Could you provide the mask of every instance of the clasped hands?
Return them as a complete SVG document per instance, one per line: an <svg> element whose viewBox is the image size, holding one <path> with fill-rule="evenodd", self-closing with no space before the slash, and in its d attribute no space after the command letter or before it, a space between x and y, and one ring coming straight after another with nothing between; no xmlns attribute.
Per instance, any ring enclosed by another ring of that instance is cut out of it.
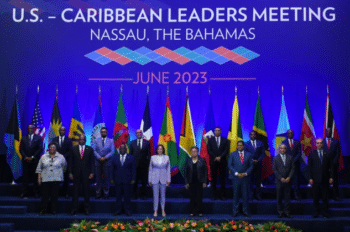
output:
<svg viewBox="0 0 350 232"><path fill-rule="evenodd" d="M282 183L289 183L290 181L290 177L286 177L288 178L282 178L280 179Z"/></svg>

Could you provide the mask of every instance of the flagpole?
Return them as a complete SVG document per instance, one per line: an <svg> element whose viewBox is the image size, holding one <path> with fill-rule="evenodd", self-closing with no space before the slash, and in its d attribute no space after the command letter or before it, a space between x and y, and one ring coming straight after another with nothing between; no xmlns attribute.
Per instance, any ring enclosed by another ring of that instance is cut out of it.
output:
<svg viewBox="0 0 350 232"><path fill-rule="evenodd" d="M282 84L282 95L284 95L284 88Z"/></svg>
<svg viewBox="0 0 350 232"><path fill-rule="evenodd" d="M56 95L58 95L58 85L56 85Z"/></svg>
<svg viewBox="0 0 350 232"><path fill-rule="evenodd" d="M211 86L209 86L209 96L211 96Z"/></svg>
<svg viewBox="0 0 350 232"><path fill-rule="evenodd" d="M308 93L308 88L306 84L306 96Z"/></svg>
<svg viewBox="0 0 350 232"><path fill-rule="evenodd" d="M186 86L186 94L188 97L188 86Z"/></svg>
<svg viewBox="0 0 350 232"><path fill-rule="evenodd" d="M76 94L78 94L78 85L76 85Z"/></svg>
<svg viewBox="0 0 350 232"><path fill-rule="evenodd" d="M329 86L327 84L327 94L329 94Z"/></svg>
<svg viewBox="0 0 350 232"><path fill-rule="evenodd" d="M37 93L39 96L39 84L37 87Z"/></svg>
<svg viewBox="0 0 350 232"><path fill-rule="evenodd" d="M235 96L237 96L237 86L235 86Z"/></svg>
<svg viewBox="0 0 350 232"><path fill-rule="evenodd" d="M259 87L258 85L258 96L260 96L260 92Z"/></svg>
<svg viewBox="0 0 350 232"><path fill-rule="evenodd" d="M18 85L16 85L15 90L15 98L17 98L18 92ZM10 185L17 185L17 184L14 179L13 179Z"/></svg>
<svg viewBox="0 0 350 232"><path fill-rule="evenodd" d="M99 95L101 95L101 86L99 84Z"/></svg>
<svg viewBox="0 0 350 232"><path fill-rule="evenodd" d="M123 85L121 83L120 90L122 94L123 91Z"/></svg>
<svg viewBox="0 0 350 232"><path fill-rule="evenodd" d="M169 94L169 84L167 87L167 97Z"/></svg>

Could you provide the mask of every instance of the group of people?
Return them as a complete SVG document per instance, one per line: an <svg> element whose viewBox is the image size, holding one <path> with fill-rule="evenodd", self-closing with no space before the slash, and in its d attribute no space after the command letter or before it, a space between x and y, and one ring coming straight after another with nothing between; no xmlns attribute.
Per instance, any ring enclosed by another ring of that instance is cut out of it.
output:
<svg viewBox="0 0 350 232"><path fill-rule="evenodd" d="M126 145L122 144L119 148L119 152L115 155L115 147L113 139L107 137L108 133L106 126L100 129L101 136L93 142L91 146L86 145L86 135L79 135L79 145L73 146L71 140L65 135L66 129L62 126L59 130L59 135L50 142L48 152L40 157L43 150L41 137L34 133L34 125L28 125L28 136L23 136L20 146L23 165L23 187L22 198L28 196L28 181L33 178L33 189L35 197L38 197L38 184L40 184L42 196L40 214L47 214L49 198L51 201L51 213L56 214L56 208L59 192L60 183L63 182L63 195L68 198L68 184L69 178L73 183L73 202L70 214L76 215L78 207L78 199L81 186L84 194L84 208L86 216L90 214L89 204L90 198L89 190L90 182L95 176L96 184L96 199L109 198L109 192L110 184L115 185L116 195L116 215L122 214L122 208L128 216L132 214L130 206L131 197L136 198L146 199L147 184L153 188L153 202L154 216L158 215L159 199L163 216L166 216L165 209L165 199L166 187L171 184L170 162L163 145L157 145L156 150L156 155L151 156L150 143L144 138L141 130L136 131L136 139L131 142L128 154ZM239 196L242 195L243 209L243 215L249 217L249 199L261 200L261 175L262 161L265 155L265 148L263 143L257 139L257 134L254 130L249 133L250 140L245 143L241 141L237 141L237 150L229 154L229 142L226 138L221 136L221 127L216 127L214 131L215 136L209 138L207 147L210 161L212 200L225 200L225 190L226 168L230 171L229 176L233 185L233 218L238 215ZM323 200L323 216L328 218L328 192L329 184L333 184L334 199L339 201L338 176L339 142L331 137L332 130L327 128L327 137L323 139L317 139L317 150L313 151L308 160L310 178L309 182L312 186L315 211L314 217L318 217L320 212L319 199ZM294 185L294 197L299 201L301 145L299 141L295 140L293 130L288 130L288 138L279 146L279 154L274 158L273 169L276 179L277 209L279 217L290 217L290 196L292 181ZM190 216L198 215L202 217L203 211L202 202L203 190L208 184L207 162L200 156L198 147L194 146L190 149L191 157L187 161L185 168L185 187L190 193ZM218 176L220 180L220 191L216 190ZM141 181L141 188L137 189ZM282 203L284 199L284 208Z"/></svg>

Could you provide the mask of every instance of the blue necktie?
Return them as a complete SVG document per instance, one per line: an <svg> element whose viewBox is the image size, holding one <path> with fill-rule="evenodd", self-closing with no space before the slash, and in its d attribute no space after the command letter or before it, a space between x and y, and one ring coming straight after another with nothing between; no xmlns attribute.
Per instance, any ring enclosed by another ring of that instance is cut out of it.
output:
<svg viewBox="0 0 350 232"><path fill-rule="evenodd" d="M319 151L319 157L322 165L323 155L322 157L322 153L323 152Z"/></svg>

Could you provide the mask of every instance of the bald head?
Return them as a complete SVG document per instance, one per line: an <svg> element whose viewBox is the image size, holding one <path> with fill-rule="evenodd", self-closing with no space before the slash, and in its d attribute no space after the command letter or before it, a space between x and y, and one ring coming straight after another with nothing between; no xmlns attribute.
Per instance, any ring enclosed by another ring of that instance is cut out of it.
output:
<svg viewBox="0 0 350 232"><path fill-rule="evenodd" d="M285 144L281 144L279 147L279 153L282 154L286 154L287 146Z"/></svg>
<svg viewBox="0 0 350 232"><path fill-rule="evenodd" d="M30 124L27 129L28 130L28 134L30 135L34 133L34 127L35 129L34 125Z"/></svg>
<svg viewBox="0 0 350 232"><path fill-rule="evenodd" d="M136 130L136 135L138 139L142 139L143 133L141 129L137 129L139 130Z"/></svg>
<svg viewBox="0 0 350 232"><path fill-rule="evenodd" d="M59 132L60 136L64 136L66 132L66 128L63 126L61 126L59 130Z"/></svg>
<svg viewBox="0 0 350 232"><path fill-rule="evenodd" d="M323 139L322 138L318 138L316 141L316 146L318 150L322 150L323 148Z"/></svg>

